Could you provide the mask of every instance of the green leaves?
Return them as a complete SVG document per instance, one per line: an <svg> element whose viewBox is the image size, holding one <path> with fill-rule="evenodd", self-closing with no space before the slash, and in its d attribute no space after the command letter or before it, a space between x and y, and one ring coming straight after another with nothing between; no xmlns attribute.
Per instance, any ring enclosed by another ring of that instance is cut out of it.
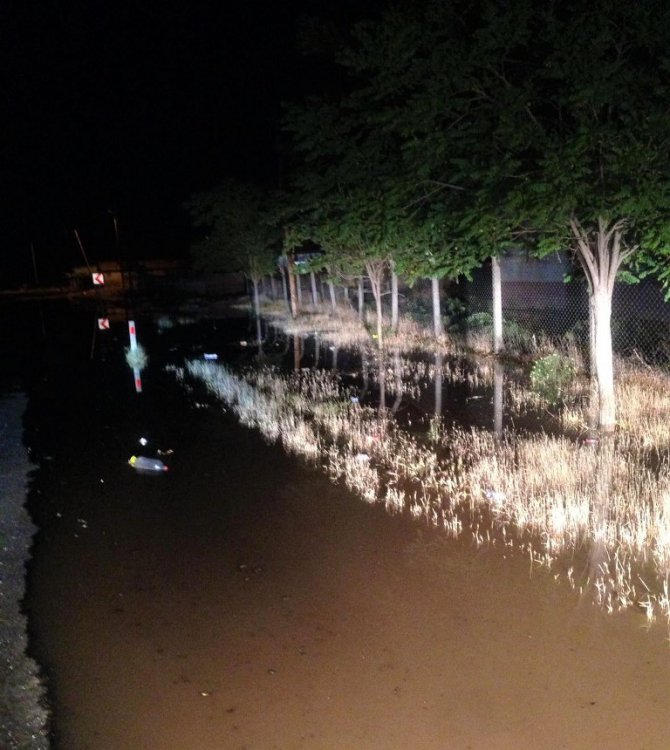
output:
<svg viewBox="0 0 670 750"><path fill-rule="evenodd" d="M228 179L217 189L194 195L185 206L195 226L204 229L205 235L192 249L196 265L203 269L217 271L241 271L254 281L274 269L279 235L277 227L273 221L274 215L271 197L253 186Z"/></svg>
<svg viewBox="0 0 670 750"><path fill-rule="evenodd" d="M301 234L324 246L334 266L372 257L392 257L399 272L410 278L466 275L489 255L521 244L540 256L574 246L570 220L576 216L588 237L593 237L602 216L611 224L623 220L622 262L635 250L635 275L654 273L667 282L670 241L670 119L667 112L670 99L670 6L664 2L632 3L627 0L572 0L568 5L515 0L505 3L421 0L389 9L379 20L355 27L350 46L336 57L352 86L345 95L312 100L288 109L284 125L293 138L297 159L291 183L301 218Z"/></svg>

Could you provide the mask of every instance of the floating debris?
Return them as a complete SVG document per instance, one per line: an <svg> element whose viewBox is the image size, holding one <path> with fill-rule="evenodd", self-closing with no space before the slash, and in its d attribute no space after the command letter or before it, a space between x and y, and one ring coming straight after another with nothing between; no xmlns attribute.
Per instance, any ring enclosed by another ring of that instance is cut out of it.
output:
<svg viewBox="0 0 670 750"><path fill-rule="evenodd" d="M486 499L493 503L498 504L504 503L507 499L505 493L489 489L484 492Z"/></svg>
<svg viewBox="0 0 670 750"><path fill-rule="evenodd" d="M130 466L139 471L148 472L164 472L168 471L168 467L162 460L155 458L151 458L143 456L131 456L128 462Z"/></svg>

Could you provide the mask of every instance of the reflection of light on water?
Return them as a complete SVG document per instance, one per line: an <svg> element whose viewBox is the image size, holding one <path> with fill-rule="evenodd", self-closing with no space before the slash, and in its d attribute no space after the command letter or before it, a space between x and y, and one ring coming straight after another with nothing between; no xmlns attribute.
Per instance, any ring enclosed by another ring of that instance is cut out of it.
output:
<svg viewBox="0 0 670 750"><path fill-rule="evenodd" d="M142 370L148 365L148 356L143 346L138 343L135 348L127 349L125 351L125 356L127 364L133 369Z"/></svg>
<svg viewBox="0 0 670 750"><path fill-rule="evenodd" d="M149 358L143 346L139 343L135 343L134 347L125 350L125 358L128 365L133 371L134 385L137 393L142 393L142 388L141 371L147 366Z"/></svg>
<svg viewBox="0 0 670 750"><path fill-rule="evenodd" d="M358 404L335 373L305 370L283 375L271 369L249 370L242 378L225 367L194 360L187 364L187 373L203 381L212 393L232 407L242 423L259 429L268 440L280 442L289 452L320 462L335 481L340 481L368 502L382 502L389 511L406 513L446 530L451 535L468 532L475 543L517 549L529 555L533 565L546 566L578 588L587 587L606 610L613 611L636 605L651 619L660 611L667 615L670 611L665 585L670 563L670 513L659 497L670 497L670 469L665 464L655 471L644 468L644 453L631 441L619 446L619 450L586 447L563 436L505 434L497 436L481 429L446 426L443 419L432 423L429 448L399 426L387 413ZM587 581L574 576L574 559L588 558Z"/></svg>

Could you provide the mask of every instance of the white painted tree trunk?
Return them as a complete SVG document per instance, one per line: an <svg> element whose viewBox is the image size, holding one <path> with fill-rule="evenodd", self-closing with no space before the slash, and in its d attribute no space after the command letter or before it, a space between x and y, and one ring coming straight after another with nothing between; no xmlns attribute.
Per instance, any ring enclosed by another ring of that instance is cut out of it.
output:
<svg viewBox="0 0 670 750"><path fill-rule="evenodd" d="M376 336L379 350L383 348L383 320L382 297L382 291L384 276L385 261L375 260L364 263L365 265L374 299L376 312Z"/></svg>
<svg viewBox="0 0 670 750"><path fill-rule="evenodd" d="M333 282L329 280L327 283L328 288L332 311L334 314L337 310L337 303L335 287Z"/></svg>
<svg viewBox="0 0 670 750"><path fill-rule="evenodd" d="M602 217L598 219L597 229L586 230L574 216L569 222L576 242L576 252L588 282L589 296L591 369L597 383L598 395L598 427L605 432L613 432L616 425L616 411L611 323L611 305L616 276L622 264L636 252L638 246L625 244L624 233L627 225L625 220L609 221Z"/></svg>
<svg viewBox="0 0 670 750"><path fill-rule="evenodd" d="M253 291L253 304L254 314L257 319L260 318L260 301L259 284L259 280L254 278L255 279L251 279Z"/></svg>
<svg viewBox="0 0 670 750"><path fill-rule="evenodd" d="M287 255L287 260L286 271L290 296L290 308L292 317L296 318L300 311L300 304L298 294L298 285L296 275L294 271L294 264L291 256L290 260Z"/></svg>
<svg viewBox="0 0 670 750"><path fill-rule="evenodd" d="M493 350L495 354L503 353L504 349L502 302L502 293L501 272L499 258L493 255L492 259L492 298L493 304L492 308L493 324Z"/></svg>
<svg viewBox="0 0 670 750"><path fill-rule="evenodd" d="M398 291L398 277L395 271L395 265L392 260L390 264L391 274L391 327L394 334L398 332L399 318Z"/></svg>
<svg viewBox="0 0 670 750"><path fill-rule="evenodd" d="M287 271L284 267L281 267L280 270L282 285L282 289L283 297L288 313L291 313L291 306L289 298L287 278L286 279Z"/></svg>
<svg viewBox="0 0 670 750"><path fill-rule="evenodd" d="M298 309L302 310L303 306L303 295L302 274L296 274L295 277L296 286L297 294L297 299Z"/></svg>
<svg viewBox="0 0 670 750"><path fill-rule="evenodd" d="M611 293L607 289L594 292L593 304L595 337L595 369L598 386L599 402L598 416L600 429L607 432L614 431L616 422L616 408L614 386L613 357L611 329Z"/></svg>
<svg viewBox="0 0 670 750"><path fill-rule="evenodd" d="M316 310L318 306L319 302L315 273L312 271L310 271L310 281L312 298L313 308Z"/></svg>
<svg viewBox="0 0 670 750"><path fill-rule="evenodd" d="M440 338L444 333L444 329L441 313L440 288L439 278L435 277L431 277L432 302L433 314L433 325L434 335L436 339Z"/></svg>
<svg viewBox="0 0 670 750"><path fill-rule="evenodd" d="M259 351L262 344L262 334L260 308L259 279L252 279L253 291L253 299L254 313L256 328L256 338L259 349Z"/></svg>

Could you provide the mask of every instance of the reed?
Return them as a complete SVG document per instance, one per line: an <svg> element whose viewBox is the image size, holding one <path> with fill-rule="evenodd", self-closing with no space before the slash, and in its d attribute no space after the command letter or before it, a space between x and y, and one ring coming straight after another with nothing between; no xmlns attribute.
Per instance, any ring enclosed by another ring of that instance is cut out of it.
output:
<svg viewBox="0 0 670 750"><path fill-rule="evenodd" d="M660 615L670 620L668 585L670 578L670 428L663 422L670 406L670 382L665 375L619 365L620 431L613 437L593 446L565 435L506 433L496 436L486 430L458 428L435 418L426 434L413 434L400 428L389 413L357 404L337 373L309 370L285 374L266 367L238 373L219 363L193 361L175 374L184 382L190 377L202 381L213 395L227 404L242 422L292 453L323 467L329 476L371 503L380 502L391 512L408 514L458 537L467 534L474 544L492 544L526 553L533 566L543 566L581 591L591 591L599 604L609 611L635 606L651 621ZM579 381L563 414L563 421L577 429L588 423L588 381ZM400 357L394 365L410 389L434 378L436 366ZM468 376L462 364L441 364L442 375L455 381L471 378L477 386L491 383L492 364L485 362ZM532 396L517 384L516 409L531 409ZM392 381L394 362L385 360L387 382Z"/></svg>

